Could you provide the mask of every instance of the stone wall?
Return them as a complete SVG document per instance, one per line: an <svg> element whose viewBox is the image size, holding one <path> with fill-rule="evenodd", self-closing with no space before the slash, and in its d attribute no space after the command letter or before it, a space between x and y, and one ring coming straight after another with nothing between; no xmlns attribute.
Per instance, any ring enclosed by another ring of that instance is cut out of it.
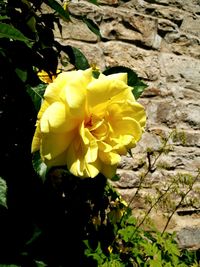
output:
<svg viewBox="0 0 200 267"><path fill-rule="evenodd" d="M178 134L175 139L170 138L169 142L172 146L168 154L161 156L158 161L158 168L147 175L148 185L144 189L154 195L152 185L163 185L170 177L180 173L187 172L195 175L200 165L200 0L132 0L128 1L110 0L102 0L98 6L85 1L72 1L69 6L70 12L75 15L71 23L63 22L63 37L57 36L59 42L72 45L80 49L88 57L90 64L95 64L103 70L107 67L121 65L129 67L136 71L140 78L149 86L139 101L146 107L147 115L147 122L146 131L137 147L132 152L133 156L123 157L118 172L122 178L115 185L125 198L129 200L137 189L142 171L147 161L147 150L158 150L162 143L162 137L167 137L174 128ZM94 22L100 29L101 38L89 30L85 23L76 18L80 15L84 16ZM179 226L188 226L187 216L180 222L180 215L171 227L175 229ZM133 203L138 209L142 209L145 205L141 199ZM200 218L196 217L189 223L194 226L200 226ZM194 208L199 208L198 203ZM200 197L197 191L197 198Z"/></svg>

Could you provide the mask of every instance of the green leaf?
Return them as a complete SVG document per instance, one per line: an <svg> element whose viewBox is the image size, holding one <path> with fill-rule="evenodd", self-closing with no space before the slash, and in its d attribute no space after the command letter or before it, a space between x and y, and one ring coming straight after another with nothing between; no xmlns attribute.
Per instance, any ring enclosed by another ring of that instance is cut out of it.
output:
<svg viewBox="0 0 200 267"><path fill-rule="evenodd" d="M101 264L101 267L121 267L126 266L121 262L120 261L114 259L114 260L109 261L105 262L102 266Z"/></svg>
<svg viewBox="0 0 200 267"><path fill-rule="evenodd" d="M23 33L22 33L17 29L11 25L4 23L0 23L0 38L7 38L15 40L18 40L24 42L28 45L30 46L30 44L31 40L24 36Z"/></svg>
<svg viewBox="0 0 200 267"><path fill-rule="evenodd" d="M30 245L36 241L41 235L42 234L42 230L40 228L35 225L33 231L32 237L26 242L26 245Z"/></svg>
<svg viewBox="0 0 200 267"><path fill-rule="evenodd" d="M135 85L132 91L133 94L136 100L141 96L143 92L147 87L147 85L143 82L138 80L137 84Z"/></svg>
<svg viewBox="0 0 200 267"><path fill-rule="evenodd" d="M116 174L112 177L112 179L110 180L115 181L119 181L120 180L120 176Z"/></svg>
<svg viewBox="0 0 200 267"><path fill-rule="evenodd" d="M35 170L37 174L41 177L43 182L45 181L47 172L47 166L42 160L40 156L40 152L38 151L34 153L33 156L32 162L34 170Z"/></svg>
<svg viewBox="0 0 200 267"><path fill-rule="evenodd" d="M131 241L131 240L133 236L134 230L135 232L135 227L131 225L128 226L124 228L119 230L118 232L121 236L122 239L126 242Z"/></svg>
<svg viewBox="0 0 200 267"><path fill-rule="evenodd" d="M18 76L22 81L23 82L25 82L27 79L27 71L25 70L21 70L23 69L16 68L15 71Z"/></svg>
<svg viewBox="0 0 200 267"><path fill-rule="evenodd" d="M43 97L43 95L47 86L47 84L40 84L36 87L29 87L27 88L27 92L30 96L32 100L37 112L39 111Z"/></svg>
<svg viewBox="0 0 200 267"><path fill-rule="evenodd" d="M22 267L20 265L10 264L0 264L0 267Z"/></svg>
<svg viewBox="0 0 200 267"><path fill-rule="evenodd" d="M2 20L11 19L9 17L5 15L6 16L0 16L0 20Z"/></svg>
<svg viewBox="0 0 200 267"><path fill-rule="evenodd" d="M6 198L7 194L7 185L5 180L1 177L0 178L0 205L6 207L7 209L7 196Z"/></svg>
<svg viewBox="0 0 200 267"><path fill-rule="evenodd" d="M90 67L90 66L87 59L81 51L77 48L68 45L66 46L62 46L62 50L68 55L70 63L76 67L76 69L79 69L84 70Z"/></svg>
<svg viewBox="0 0 200 267"><path fill-rule="evenodd" d="M134 225L134 227L137 223L137 219L135 217L131 216L127 219L126 223L132 225Z"/></svg>
<svg viewBox="0 0 200 267"><path fill-rule="evenodd" d="M97 0L87 0L91 3L97 5L99 5Z"/></svg>
<svg viewBox="0 0 200 267"><path fill-rule="evenodd" d="M101 245L99 241L98 244L95 250L91 248L88 240L85 240L83 241L86 246L86 248L84 252L87 257L92 257L96 262L97 260L98 266L102 266L103 262L105 262L106 256L103 252L101 248Z"/></svg>
<svg viewBox="0 0 200 267"><path fill-rule="evenodd" d="M102 38L100 32L99 28L98 27L93 21L85 17L81 19L83 20L83 21L91 31L101 38Z"/></svg>
<svg viewBox="0 0 200 267"><path fill-rule="evenodd" d="M53 0L47 0L46 3L48 5L53 9L65 20L69 21L70 19L69 12L64 9L63 8L57 1Z"/></svg>
<svg viewBox="0 0 200 267"><path fill-rule="evenodd" d="M37 267L44 267L48 265L44 263L45 262L39 261L35 261Z"/></svg>
<svg viewBox="0 0 200 267"><path fill-rule="evenodd" d="M100 72L99 71L95 69L96 70L93 70L92 74L95 79L99 79L98 78L100 74Z"/></svg>
<svg viewBox="0 0 200 267"><path fill-rule="evenodd" d="M74 47L72 47L73 52L75 57L75 65L77 69L85 70L86 69L90 67L90 66L86 58L80 50Z"/></svg>
<svg viewBox="0 0 200 267"><path fill-rule="evenodd" d="M139 98L147 86L143 81L141 81L137 74L131 69L127 67L121 66L117 66L115 67L111 67L105 70L103 73L106 75L118 73L127 73L128 77L128 85L133 88L132 92L136 100Z"/></svg>

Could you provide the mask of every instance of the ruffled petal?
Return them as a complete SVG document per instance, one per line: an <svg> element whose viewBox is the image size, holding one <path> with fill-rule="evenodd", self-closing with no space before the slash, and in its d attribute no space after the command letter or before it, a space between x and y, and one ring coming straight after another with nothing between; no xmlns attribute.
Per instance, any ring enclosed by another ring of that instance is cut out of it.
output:
<svg viewBox="0 0 200 267"><path fill-rule="evenodd" d="M41 132L46 133L50 132L55 133L68 132L75 128L78 124L79 122L77 117L72 116L69 109L67 105L66 105L62 102L54 102L45 110L42 117L41 116L40 124Z"/></svg>
<svg viewBox="0 0 200 267"><path fill-rule="evenodd" d="M100 163L98 160L96 161L91 164L86 163L86 167L84 168L86 168L86 172L84 173L86 173L85 177L89 177L93 178L97 176L99 173L100 167Z"/></svg>
<svg viewBox="0 0 200 267"><path fill-rule="evenodd" d="M50 104L57 101L60 101L62 93L62 92L66 86L70 77L68 76L70 76L69 72L66 72L59 74L55 80L54 81L54 82L49 84L46 89L44 95L45 100L49 102Z"/></svg>
<svg viewBox="0 0 200 267"><path fill-rule="evenodd" d="M95 162L97 160L98 152L98 145L96 139L94 137L87 128L84 127L84 124L82 124L82 126L80 130L80 134L83 142L84 144L84 153L83 158L84 157L86 162L88 163Z"/></svg>
<svg viewBox="0 0 200 267"><path fill-rule="evenodd" d="M79 116L81 115L84 116L86 104L86 88L91 81L92 79L92 69L89 69L84 71L80 70L75 72L73 72L73 76L70 79L68 84L65 89L65 94L66 100L72 113Z"/></svg>
<svg viewBox="0 0 200 267"><path fill-rule="evenodd" d="M45 111L49 106L49 103L45 100L43 100L41 104L40 111L39 109L38 116L37 115L38 119L41 119L42 116Z"/></svg>
<svg viewBox="0 0 200 267"><path fill-rule="evenodd" d="M74 134L73 132L70 132L66 133L52 133L42 134L41 144L40 151L42 157L47 163L49 159L50 160L55 159L57 156L61 154L67 149L73 138Z"/></svg>
<svg viewBox="0 0 200 267"><path fill-rule="evenodd" d="M118 121L116 121L116 123L112 125L113 129L113 134L109 138L115 140L116 144L128 145L132 140L133 138L135 142L136 142L140 140L142 133L142 129L140 124L134 119L129 117L125 117Z"/></svg>
<svg viewBox="0 0 200 267"><path fill-rule="evenodd" d="M111 98L127 89L128 87L128 85L122 81L120 80L115 79L111 79L106 76L104 77L106 78L99 78L93 81L88 85L87 90L87 95L88 105L90 109L99 104L104 103L105 106L106 104L106 102L110 100L111 100Z"/></svg>
<svg viewBox="0 0 200 267"><path fill-rule="evenodd" d="M123 118L131 118L138 122L142 128L145 126L146 120L146 114L143 106L137 102L122 100L121 101L115 102L110 103L110 104L107 109L107 120L113 125L119 120L120 120Z"/></svg>
<svg viewBox="0 0 200 267"><path fill-rule="evenodd" d="M85 151L85 149L82 144L80 139L80 137L77 138L71 143L67 152L67 166L69 170L73 175L84 178L89 177L93 178L94 177L99 173L100 168L100 164L99 160L97 160L93 162L90 163L86 162Z"/></svg>
<svg viewBox="0 0 200 267"><path fill-rule="evenodd" d="M52 103L56 101L60 101L62 98L66 96L66 87L71 87L70 91L67 96L69 99L69 103L70 107L72 103L73 106L74 99L73 95L71 96L69 95L73 94L73 88L80 93L80 91L84 91L87 85L92 79L92 69L88 69L84 71L80 70L76 71L71 71L60 73L54 81L54 82L48 85L45 91L44 98L50 103ZM79 96L75 93L77 97Z"/></svg>
<svg viewBox="0 0 200 267"><path fill-rule="evenodd" d="M36 129L33 137L31 148L31 153L33 153L39 150L40 150L41 139L41 135L40 128L39 124L37 123Z"/></svg>
<svg viewBox="0 0 200 267"><path fill-rule="evenodd" d="M114 80L118 80L122 81L127 84L128 77L127 73L118 73L107 75L105 75L101 73L99 77L101 79L107 79Z"/></svg>
<svg viewBox="0 0 200 267"><path fill-rule="evenodd" d="M107 152L107 153L100 151L99 152L99 157L102 162L108 165L115 165L119 163L121 159L120 155L116 153L111 151L112 152Z"/></svg>
<svg viewBox="0 0 200 267"><path fill-rule="evenodd" d="M45 163L49 168L51 167L62 166L66 166L67 162L67 152L66 150L54 158L48 160L44 159Z"/></svg>

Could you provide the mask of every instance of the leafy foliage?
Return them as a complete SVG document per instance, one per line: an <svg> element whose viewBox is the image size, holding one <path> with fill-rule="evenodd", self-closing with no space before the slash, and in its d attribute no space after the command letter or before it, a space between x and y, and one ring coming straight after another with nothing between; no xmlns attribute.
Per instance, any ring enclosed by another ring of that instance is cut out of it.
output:
<svg viewBox="0 0 200 267"><path fill-rule="evenodd" d="M154 228L148 231L137 227L137 220L133 216L130 209L126 209L122 218L115 225L114 229L115 235L114 239L103 244L102 241L98 243L96 247L89 246L89 241L85 242L87 248L85 252L87 256L92 258L96 262L96 266L145 266L154 267L156 266L161 267L165 266L178 267L186 267L193 266L192 264L197 260L195 252L181 251L180 250L175 240L175 234L166 233L162 234Z"/></svg>
<svg viewBox="0 0 200 267"><path fill-rule="evenodd" d="M0 23L0 38L7 38L11 39L25 42L28 46L29 44L31 40L30 40L26 37L17 29L11 25L4 23ZM7 20L7 17L6 18Z"/></svg>
<svg viewBox="0 0 200 267"><path fill-rule="evenodd" d="M32 86L28 87L27 85L27 92L30 96L37 112L39 111L43 97L44 92L46 88L46 84L40 84L35 87L30 87Z"/></svg>
<svg viewBox="0 0 200 267"><path fill-rule="evenodd" d="M88 27L91 31L101 38L102 38L100 31L97 25L91 20L85 17L83 17L83 21Z"/></svg>
<svg viewBox="0 0 200 267"><path fill-rule="evenodd" d="M7 202L6 204L7 200L7 188L6 181L0 177L0 205L6 207L7 207Z"/></svg>
<svg viewBox="0 0 200 267"><path fill-rule="evenodd" d="M33 167L35 171L39 176L40 177L41 177L44 182L46 177L47 171L47 167L43 161L41 159L39 152L35 152L33 155L33 161L32 159L33 165Z"/></svg>

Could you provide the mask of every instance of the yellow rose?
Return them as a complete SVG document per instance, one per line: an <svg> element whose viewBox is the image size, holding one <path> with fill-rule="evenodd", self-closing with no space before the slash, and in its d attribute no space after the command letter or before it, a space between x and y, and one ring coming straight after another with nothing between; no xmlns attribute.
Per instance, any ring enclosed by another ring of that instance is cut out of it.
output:
<svg viewBox="0 0 200 267"><path fill-rule="evenodd" d="M115 175L117 166L120 161L120 155L125 155L128 149L133 148L140 138L144 129L146 118L144 108L135 99L132 93L132 88L127 85L127 73L121 73L106 76L102 74L97 79L92 76L92 68L86 70L71 71L60 73L53 82L47 86L44 96L44 100L38 115L38 119L32 145L32 152L40 151L41 158L48 167L57 166L67 166L68 170L74 175L80 177L95 177L100 171L106 178L111 178Z"/></svg>

